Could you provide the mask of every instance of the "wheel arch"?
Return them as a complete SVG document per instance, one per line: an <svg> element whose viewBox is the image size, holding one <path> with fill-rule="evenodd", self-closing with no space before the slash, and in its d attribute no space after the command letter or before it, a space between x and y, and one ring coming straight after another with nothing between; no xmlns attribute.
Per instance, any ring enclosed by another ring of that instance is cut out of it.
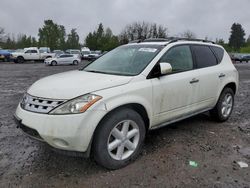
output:
<svg viewBox="0 0 250 188"><path fill-rule="evenodd" d="M130 103L122 105L114 108L106 114L102 118L99 122L97 126L96 126L94 131L92 135L91 141L87 150L87 156L89 156L93 153L92 152L93 139L96 133L96 132L102 123L103 122L107 119L116 111L124 108L128 108L136 111L142 118L145 124L146 132L149 130L150 122L148 114L145 107L142 105L138 103Z"/></svg>
<svg viewBox="0 0 250 188"><path fill-rule="evenodd" d="M142 118L145 124L145 127L147 131L149 128L150 122L148 114L145 107L142 105L138 103L127 103L129 104L124 104L114 108L110 111L101 119L96 128L111 115L116 111L124 108L128 108L133 110L137 112Z"/></svg>
<svg viewBox="0 0 250 188"><path fill-rule="evenodd" d="M221 91L221 92L226 88L231 88L233 90L234 94L236 94L237 88L237 86L235 82L230 82L226 84Z"/></svg>

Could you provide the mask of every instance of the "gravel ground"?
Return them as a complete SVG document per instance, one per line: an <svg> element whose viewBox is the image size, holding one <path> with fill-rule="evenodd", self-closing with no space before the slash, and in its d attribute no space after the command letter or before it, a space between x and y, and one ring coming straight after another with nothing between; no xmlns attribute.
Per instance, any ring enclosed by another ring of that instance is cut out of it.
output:
<svg viewBox="0 0 250 188"><path fill-rule="evenodd" d="M217 123L212 120L207 113L199 115L163 128L151 132L147 135L144 148L142 153L136 161L130 165L122 169L114 171L108 171L97 165L89 159L77 158L61 155L52 151L44 144L30 139L17 129L12 117L18 103L23 94L32 83L42 77L56 73L79 68L83 64L76 66L65 66L47 67L40 63L12 64L14 63L0 63L0 159L0 187L196 187L237 188L250 187L250 91L250 64L240 64L236 66L240 74L240 88L236 98L234 111L230 119L224 123ZM248 164L249 168L240 168L237 162L242 161ZM190 166L188 161L194 161L198 163L197 167Z"/></svg>

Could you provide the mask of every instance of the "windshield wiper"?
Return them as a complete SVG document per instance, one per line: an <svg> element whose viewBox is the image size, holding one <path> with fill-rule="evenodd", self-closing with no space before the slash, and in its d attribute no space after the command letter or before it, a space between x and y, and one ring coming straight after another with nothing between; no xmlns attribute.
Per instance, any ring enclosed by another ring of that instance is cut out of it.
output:
<svg viewBox="0 0 250 188"><path fill-rule="evenodd" d="M99 73L104 74L108 74L110 73L100 71L92 70L84 70L84 71L88 72Z"/></svg>

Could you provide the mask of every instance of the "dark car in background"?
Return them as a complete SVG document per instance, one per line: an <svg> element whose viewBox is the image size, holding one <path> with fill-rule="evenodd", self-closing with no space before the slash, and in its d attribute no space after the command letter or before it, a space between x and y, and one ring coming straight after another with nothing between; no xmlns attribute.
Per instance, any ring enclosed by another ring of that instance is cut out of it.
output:
<svg viewBox="0 0 250 188"><path fill-rule="evenodd" d="M0 52L0 60L2 61L9 62L11 60L12 56L10 51L1 49Z"/></svg>
<svg viewBox="0 0 250 188"><path fill-rule="evenodd" d="M249 60L250 62L250 55L247 55L243 56L240 62L247 62L247 64Z"/></svg>
<svg viewBox="0 0 250 188"><path fill-rule="evenodd" d="M243 62L247 62L247 64L249 60L250 62L250 54L245 54L233 53L235 54L230 54L230 56L233 62L238 62L242 63Z"/></svg>

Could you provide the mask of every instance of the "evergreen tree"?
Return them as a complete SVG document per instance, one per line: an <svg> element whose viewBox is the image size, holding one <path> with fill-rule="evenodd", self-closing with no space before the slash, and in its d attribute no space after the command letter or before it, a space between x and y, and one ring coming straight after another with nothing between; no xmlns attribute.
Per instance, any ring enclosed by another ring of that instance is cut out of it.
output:
<svg viewBox="0 0 250 188"><path fill-rule="evenodd" d="M44 26L41 28L39 28L39 34L38 32L39 40L39 46L42 47L42 46L49 47L53 50L56 49L62 49L65 47L63 46L65 43L65 30L64 26L58 25L51 20L45 20L44 22Z"/></svg>
<svg viewBox="0 0 250 188"><path fill-rule="evenodd" d="M70 33L69 35L68 33L68 36L66 44L68 49L79 49L80 47L79 40L79 36L76 31L76 29L72 29Z"/></svg>
<svg viewBox="0 0 250 188"><path fill-rule="evenodd" d="M239 51L242 46L243 46L245 42L245 37L244 39L245 33L244 29L243 29L241 24L235 23L234 23L231 28L231 35L229 39L229 47L230 47L235 51Z"/></svg>

